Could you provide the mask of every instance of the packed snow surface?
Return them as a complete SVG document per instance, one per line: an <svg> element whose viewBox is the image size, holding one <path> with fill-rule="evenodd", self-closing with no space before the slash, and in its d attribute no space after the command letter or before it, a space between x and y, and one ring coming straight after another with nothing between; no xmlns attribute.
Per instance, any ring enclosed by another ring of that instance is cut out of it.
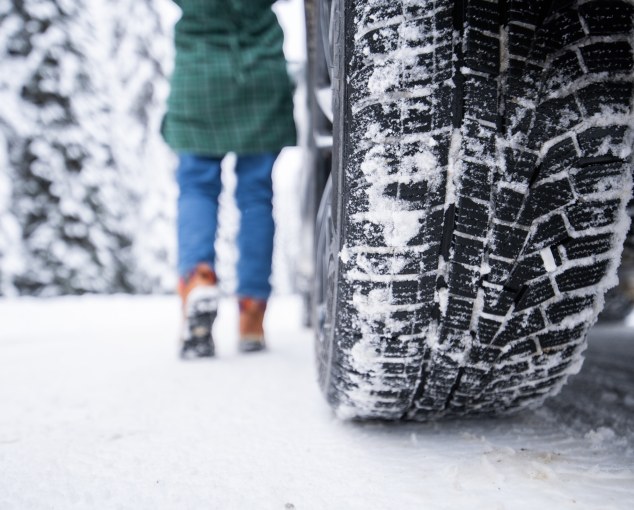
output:
<svg viewBox="0 0 634 510"><path fill-rule="evenodd" d="M311 332L300 325L300 300L290 297L273 298L267 319L270 351L262 354L239 355L236 348L236 303L230 299L222 300L216 329L218 358L207 361L183 362L176 359L179 306L175 297L132 298L123 296L0 301L0 509L140 509L389 509L629 509L634 498L634 328L634 315L628 327L594 329L583 371L541 409L506 418L418 424L353 423L335 420L317 388Z"/></svg>

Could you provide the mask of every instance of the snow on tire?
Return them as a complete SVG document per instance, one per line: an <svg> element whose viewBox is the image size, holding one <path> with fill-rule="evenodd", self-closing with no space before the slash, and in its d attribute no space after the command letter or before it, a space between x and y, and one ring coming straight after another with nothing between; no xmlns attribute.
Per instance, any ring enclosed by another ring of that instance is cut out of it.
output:
<svg viewBox="0 0 634 510"><path fill-rule="evenodd" d="M632 194L632 3L627 1L473 0L335 0L333 87L334 121L333 180L330 250L325 321L317 345L320 381L328 400L340 417L425 420L442 416L506 412L538 404L561 388L567 377L580 369L587 331L602 308L604 292L616 283L615 275L629 221L625 208Z"/></svg>

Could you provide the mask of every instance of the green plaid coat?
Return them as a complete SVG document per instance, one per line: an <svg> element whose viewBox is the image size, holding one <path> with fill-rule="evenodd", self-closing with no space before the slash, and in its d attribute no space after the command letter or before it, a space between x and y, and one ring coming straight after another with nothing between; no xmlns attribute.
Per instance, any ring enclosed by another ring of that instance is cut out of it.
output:
<svg viewBox="0 0 634 510"><path fill-rule="evenodd" d="M292 90L282 50L283 33L271 8L275 0L174 0L182 8L182 17L175 26L176 57L167 112L163 121L162 132L167 143L177 152L187 152L200 155L219 156L232 152L244 154L279 151L282 147L295 144L295 128L293 117Z"/></svg>

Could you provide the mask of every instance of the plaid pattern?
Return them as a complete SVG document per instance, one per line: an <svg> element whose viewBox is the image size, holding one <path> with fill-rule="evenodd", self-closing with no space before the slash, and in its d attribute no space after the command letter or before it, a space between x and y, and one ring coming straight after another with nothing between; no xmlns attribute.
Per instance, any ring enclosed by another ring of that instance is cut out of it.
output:
<svg viewBox="0 0 634 510"><path fill-rule="evenodd" d="M283 146L295 144L295 127L293 119L292 91L282 50L283 33L271 8L273 0L175 0L184 13L175 28L176 59L168 102L168 110L163 122L162 132L166 141L175 151L220 157L229 151L244 154L279 151Z"/></svg>

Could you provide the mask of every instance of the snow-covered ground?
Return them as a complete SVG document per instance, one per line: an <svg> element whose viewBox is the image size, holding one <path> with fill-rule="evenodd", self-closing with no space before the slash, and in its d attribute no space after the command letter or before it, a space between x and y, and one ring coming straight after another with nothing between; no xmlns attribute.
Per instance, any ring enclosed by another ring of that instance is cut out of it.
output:
<svg viewBox="0 0 634 510"><path fill-rule="evenodd" d="M0 300L0 510L53 509L344 509L630 509L634 494L634 329L615 327L594 330L584 368L559 395L539 410L510 418L399 425L342 423L333 417L316 387L311 332L300 326L300 301L290 296L273 299L267 319L270 352L248 356L236 353L235 301L223 300L216 328L218 358L209 361L183 362L177 359L178 304L175 297L118 297Z"/></svg>

